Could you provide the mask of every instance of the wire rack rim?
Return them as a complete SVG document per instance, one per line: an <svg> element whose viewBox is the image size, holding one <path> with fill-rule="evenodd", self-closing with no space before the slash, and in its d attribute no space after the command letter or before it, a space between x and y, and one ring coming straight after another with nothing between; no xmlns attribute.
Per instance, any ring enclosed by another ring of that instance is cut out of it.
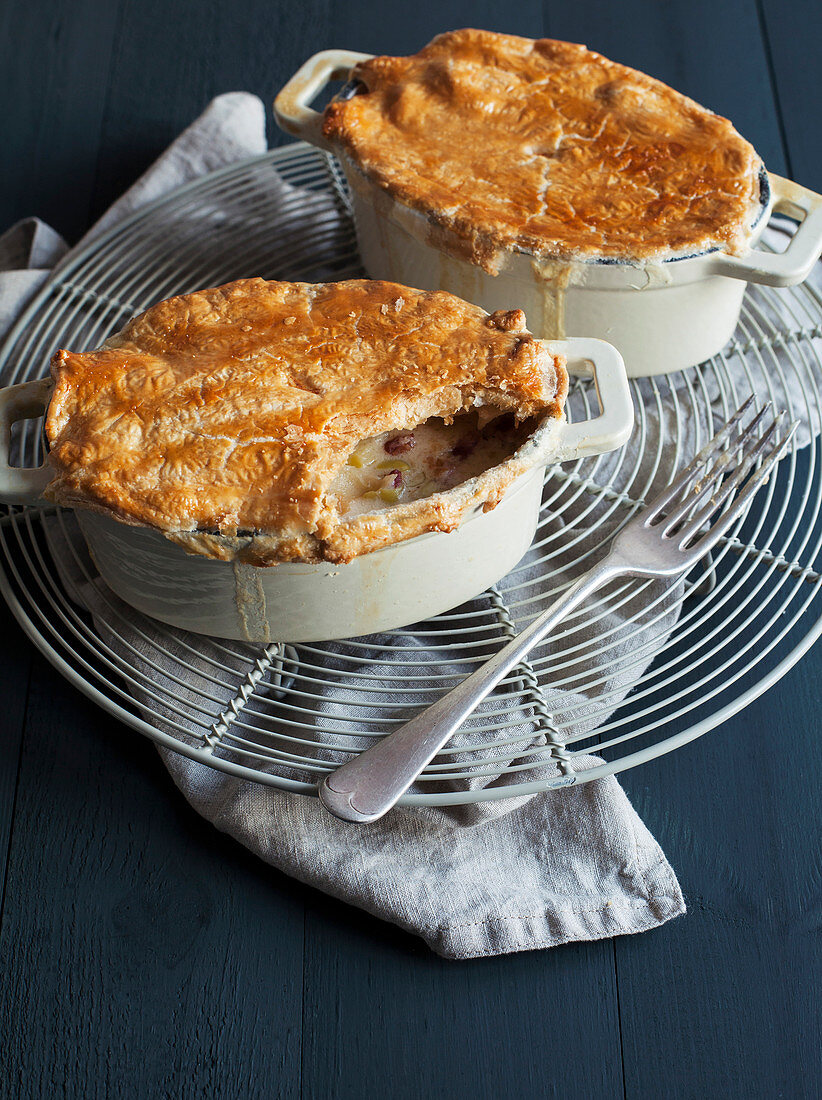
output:
<svg viewBox="0 0 822 1100"><path fill-rule="evenodd" d="M545 791L589 782L612 775L649 761L685 745L705 734L743 709L766 691L792 668L822 634L822 618L795 647L763 678L723 708L685 730L625 757L566 775L498 787L489 787L443 793L407 794L398 804L412 807L465 805L517 796L535 795ZM304 795L317 796L317 785L259 771L218 757L210 749L193 746L167 734L127 710L106 696L72 668L33 626L10 586L4 570L0 570L0 589L26 635L68 681L86 696L129 726L163 747L204 765L234 776ZM590 754L586 751L571 756Z"/></svg>
<svg viewBox="0 0 822 1100"><path fill-rule="evenodd" d="M179 203L188 214L199 195L222 192L231 182L239 180L244 201L264 177L255 175L258 168L283 168L287 183L298 186L308 184L312 194L329 194L326 156L300 142L259 155L239 164L234 164L192 181L173 193L160 197L92 240L83 252L69 257L58 266L9 333L0 352L0 358L5 358L7 349L19 350L18 343L24 335L28 350L41 352L51 330L44 325L39 331L34 325L31 335L24 332L46 304L45 317L50 325L55 317L60 321L64 311L68 311L67 323L76 331L83 331L82 325L103 326L111 320L95 306L84 315L73 301L75 297L94 299L113 310L136 310L139 306L128 304L128 296L144 294L146 286L165 285L169 280L193 277L193 272L199 270L184 248L176 267L152 276L148 283L136 283L130 276L120 275L110 295L69 281L73 273L100 272L92 266L103 257L122 260L121 251L132 262L134 244L139 242L139 230L159 210ZM160 729L120 703L130 699L129 695L98 674L80 653L71 648L78 643L95 655L95 651L82 635L76 633L67 641L45 619L10 559L14 581L5 566L0 567L0 589L26 634L49 660L75 687L125 724L150 738L156 743L202 764L229 774L300 794L314 794L316 786L312 783L247 766L246 762L257 757L263 767L277 763L279 749L259 743L255 754L253 741L227 747L242 763L222 756L223 747L208 743L208 734L198 730L190 734L184 725L174 721L169 728L179 730L179 736ZM551 741L553 734L549 713L541 696L540 683L533 670L523 669L520 676L513 679L519 701L514 705L533 709L536 736L541 731L550 743L542 750L553 755L553 763L570 773L515 783L440 793L414 793L402 799L405 805L458 805L532 794L545 790L586 782L616 773L659 756L691 741L725 721L763 693L791 668L822 633L821 618L767 673L719 710L671 736L617 759L575 772L569 770L575 761L598 750L596 746L571 750ZM766 357L774 359L777 372L784 383L784 368L775 355L775 349L784 350L788 344L802 342L802 347L788 359L794 374L804 365L807 372L820 364L819 353L812 343L820 331L815 312L808 306L807 301L820 305L819 294L813 287L797 288L796 299L789 303L792 328L781 331L775 327L768 313L769 301L767 297L747 298L740 332L729 345L727 351L716 358L714 369L719 402L725 406L736 394L740 384L728 367L728 360L738 355L742 369L741 382L753 383L752 372L763 371L765 378L765 388L772 388L767 372ZM619 507L636 508L639 502L626 494L613 494L616 499L608 497L608 489L585 475L581 462L563 472L563 483L558 485L543 507L543 519L550 510L549 505L556 500L565 509L570 501L583 507L585 516L598 501L609 500L612 505L606 516L611 520ZM633 463L628 484L644 483L645 489L635 495L641 500L659 469L663 451L662 442L663 433L659 433L654 450L642 451ZM671 389L677 418L681 418L681 408L695 407L700 399L708 399L708 382L703 372L697 371L693 377L687 372L683 374L685 384L679 393ZM347 265L353 257L341 248L349 248L352 237L345 227L339 237L329 236L324 222L317 239L325 249L330 244L338 250L333 259L335 272L354 270ZM787 571L801 583L819 580L819 574L800 560L812 536L810 532L792 559L786 559ZM661 418L665 398L660 389L660 383L655 379L649 381L648 411ZM527 594L529 582L527 578L504 595L510 606L532 602ZM819 419L819 393L814 385L811 392L804 392L804 406L815 424ZM741 546L743 558L749 555L757 561L751 564L751 572L743 576L743 582L767 554L771 545L769 540L766 547ZM253 707L258 698L254 694L238 703L239 712L254 720ZM645 401L638 401L639 420L644 440L647 426ZM640 458L647 455L651 462L651 472L640 475ZM599 734L599 730L570 739L569 743L584 742ZM14 527L19 540L16 522L0 521L0 539L8 526ZM421 777L424 782L437 780L442 775L432 770ZM349 676L357 675L353 668L336 669L334 675ZM587 409L588 395L584 388L578 387L580 399ZM583 500L584 493L589 491L596 500L587 506ZM17 593L24 593L32 607L27 610ZM808 595L808 600L792 621L797 623L811 599ZM819 513L819 497L813 502L815 523ZM316 760L316 768L328 769L328 761ZM54 609L60 613L60 601L66 601L61 591ZM538 762L522 769L522 774L541 766ZM343 661L350 661L356 668L359 658L346 656ZM66 658L76 660L81 669L85 666L86 676ZM310 674L311 661L302 665L303 672ZM101 276L97 273L92 286L99 288ZM676 438L676 457L680 458L680 439ZM32 610L41 615L42 623L28 613ZM103 684L114 695L106 695L98 686ZM625 737L639 736L647 730L640 729ZM542 539L547 544L557 537L549 534ZM156 713L148 706L141 709L142 714ZM547 755L540 763L546 767L552 762ZM19 358L15 370L26 372ZM249 727L253 732L268 735L268 731ZM146 238L153 249L156 234ZM291 658L283 655L282 664L285 669ZM228 657L237 656L226 642ZM477 767L480 762L472 760L465 768ZM339 748L332 744L319 744L320 748ZM786 547L795 534L794 526L786 542ZM770 563L772 569L780 567L775 558ZM245 725L244 721L237 721L238 733ZM436 767L448 769L452 765L439 763ZM9 549L4 540L4 553L8 559ZM511 600L514 591L525 595ZM598 459L588 470L598 470ZM117 296L120 286L124 291L122 299ZM311 646L306 646L303 652L312 653ZM787 627L779 639L789 635ZM225 744L235 736L229 732ZM558 760L561 750L566 762ZM289 195L287 202L297 208ZM633 382L637 396L639 383ZM802 519L809 491L803 504ZM286 763L286 767L294 768L294 763ZM471 778L467 772L459 778ZM801 298L799 291L804 291L806 298ZM454 632L446 629L444 637ZM754 666L744 668L739 676ZM243 180L243 173L251 173Z"/></svg>

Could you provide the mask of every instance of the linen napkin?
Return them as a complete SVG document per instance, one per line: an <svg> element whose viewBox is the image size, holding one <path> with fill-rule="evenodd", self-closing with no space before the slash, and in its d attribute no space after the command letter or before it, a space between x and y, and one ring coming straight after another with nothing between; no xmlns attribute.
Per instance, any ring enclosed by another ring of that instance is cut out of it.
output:
<svg viewBox="0 0 822 1100"><path fill-rule="evenodd" d="M160 753L177 786L197 812L280 870L421 936L437 952L452 959L494 955L647 930L686 911L672 867L613 777L574 785L574 772L595 763L593 756L563 760L562 738L591 730L620 703L668 636L679 614L683 586L648 585L591 627L578 615L575 630L576 664L564 669L563 687L535 698L488 747L492 775L450 783L450 789L481 785L494 788L511 782L510 764L542 752L540 768L530 778L565 773L566 789L457 807L400 808L373 825L349 826L329 816L316 800L240 779L161 748ZM160 627L119 602L100 580L70 515L60 516L48 528L52 552L70 594L91 613L100 636L141 676L146 689L135 689L136 703L152 707L179 737L179 715L211 698L215 727L237 716L254 685L271 686L253 705L267 707L275 727L279 711L276 648L229 645ZM218 98L84 238L84 242L152 199L206 171L265 151L264 109L258 98L235 92ZM65 252L65 244L44 224L32 218L0 237L0 324L7 327ZM365 744L368 727L340 694L338 672L357 673L338 644L314 647L312 658L326 675L313 705L316 724L340 730L340 760L351 745ZM384 688L386 724L402 715L391 696L395 681L389 646L413 646L421 667L442 668L442 657L423 626L404 635L363 639L360 652L373 686ZM577 542L548 580L527 559L516 575L534 596L569 582L596 550ZM544 538L560 538L575 515L590 518L591 504L582 498L542 531ZM179 665L158 663L158 649L179 645L191 670L187 685L171 680ZM595 699L573 689L601 665L604 674ZM481 612L497 599L505 607L506 581L467 610ZM210 674L213 659L235 671L236 681L215 685ZM489 655L520 623L515 612L496 638L487 638ZM451 747L456 761L471 742L471 725ZM342 217L333 207L320 211L315 196L312 216ZM630 619L641 619L643 634L624 628ZM606 663L597 644L603 631L608 640ZM543 751L546 741L555 746L554 760ZM454 675L467 671L456 654ZM419 683L421 704L430 685ZM164 709L157 696L176 700Z"/></svg>

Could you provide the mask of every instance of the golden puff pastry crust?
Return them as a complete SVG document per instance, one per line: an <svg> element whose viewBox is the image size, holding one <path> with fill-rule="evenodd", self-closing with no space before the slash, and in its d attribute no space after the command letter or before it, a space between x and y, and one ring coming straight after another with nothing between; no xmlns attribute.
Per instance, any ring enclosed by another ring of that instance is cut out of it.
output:
<svg viewBox="0 0 822 1100"><path fill-rule="evenodd" d="M106 512L127 523L155 527L193 553L266 565L281 561L342 561L429 530L452 530L469 507L494 505L510 482L541 458L532 440L506 462L452 491L346 521L328 488L358 442L386 431L412 429L432 416L449 420L464 410L486 407L495 415L512 411L518 419L536 417L549 427L560 419L568 382L563 360L526 331L524 315L516 310L490 315L446 292L426 293L388 282L357 280L326 284L276 282L255 278L169 299L149 308L97 350L80 353L59 350L52 359L53 390L45 424L54 476L46 495L58 503Z"/></svg>
<svg viewBox="0 0 822 1100"><path fill-rule="evenodd" d="M322 131L368 179L457 238L451 249L496 274L506 251L520 250L542 258L608 258L629 262L665 259L717 248L736 255L745 250L760 209L761 159L729 122L657 80L578 45L547 39L535 40L477 30L460 30L440 35L416 55L402 58L381 56L357 64L351 75L368 90L327 106Z"/></svg>

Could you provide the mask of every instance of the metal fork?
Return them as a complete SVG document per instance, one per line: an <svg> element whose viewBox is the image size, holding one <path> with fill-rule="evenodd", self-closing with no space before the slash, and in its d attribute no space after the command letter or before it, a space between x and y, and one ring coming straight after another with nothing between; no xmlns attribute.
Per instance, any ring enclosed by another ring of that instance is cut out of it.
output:
<svg viewBox="0 0 822 1100"><path fill-rule="evenodd" d="M495 686L575 607L593 592L617 576L673 577L690 569L730 530L786 449L798 423L791 424L779 442L783 412L765 424L766 404L743 431L742 421L755 399L751 397L670 485L617 533L606 557L579 578L543 614L448 694L385 738L325 778L319 790L320 799L331 813L349 822L366 823L380 818L397 802L428 763ZM711 526L705 526L748 479L746 484Z"/></svg>

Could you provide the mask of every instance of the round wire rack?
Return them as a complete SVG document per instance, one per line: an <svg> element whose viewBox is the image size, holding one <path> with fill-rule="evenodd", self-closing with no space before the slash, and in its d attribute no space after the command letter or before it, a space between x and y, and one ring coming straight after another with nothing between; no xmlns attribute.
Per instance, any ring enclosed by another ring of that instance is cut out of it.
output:
<svg viewBox="0 0 822 1100"><path fill-rule="evenodd" d="M469 605L390 634L335 643L255 646L185 634L132 613L104 588L70 515L57 507L8 508L0 521L0 589L30 639L71 682L117 718L168 748L214 768L294 792L311 793L326 773L445 692L535 616L582 570L601 557L616 530L693 455L750 393L771 400L801 422L798 441L740 523L703 568L676 589L630 580L605 590L503 682L456 738L433 761L403 801L410 805L448 805L519 796L620 771L683 745L716 726L777 682L822 632L819 608L822 480L819 456L822 297L808 284L786 291L749 287L737 333L722 354L686 372L631 382L637 422L633 440L621 453L566 464L547 471L540 525L531 553L502 583ZM222 170L185 186L96 237L61 263L12 330L0 354L3 385L41 376L57 347L94 348L138 311L165 297L247 276L323 282L362 275L344 185L330 157L298 143ZM41 462L42 426L31 420L15 427L21 465ZM569 394L569 418L593 415L597 401L590 383L578 378Z"/></svg>

